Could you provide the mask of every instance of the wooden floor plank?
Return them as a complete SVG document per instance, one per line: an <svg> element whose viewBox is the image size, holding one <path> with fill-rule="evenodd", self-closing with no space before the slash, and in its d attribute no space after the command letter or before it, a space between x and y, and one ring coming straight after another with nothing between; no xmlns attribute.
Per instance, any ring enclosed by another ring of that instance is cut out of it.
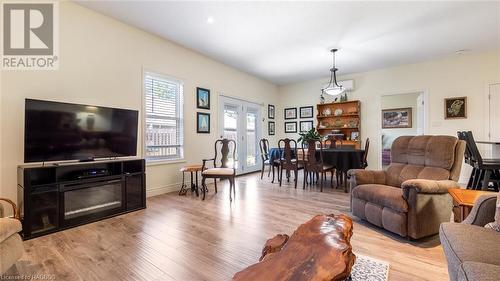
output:
<svg viewBox="0 0 500 281"><path fill-rule="evenodd" d="M349 213L349 195L340 190L333 190L328 187L321 194L318 187L308 187L303 191L300 180L298 189L293 189L293 183L284 183L282 187L271 183L269 178L260 181L258 173L237 178L236 197L233 202L229 202L228 185L224 181L219 186L219 193L214 195L212 186L205 202L191 194L180 196L174 193L148 198L147 209L56 233L24 242L26 254L7 274L54 274L58 280L228 280L238 271L258 261L264 241L279 233L291 234L296 227L316 214ZM444 254L436 236L417 242L409 241L354 218L354 234L351 241L355 253L390 262L390 280L448 280Z"/></svg>

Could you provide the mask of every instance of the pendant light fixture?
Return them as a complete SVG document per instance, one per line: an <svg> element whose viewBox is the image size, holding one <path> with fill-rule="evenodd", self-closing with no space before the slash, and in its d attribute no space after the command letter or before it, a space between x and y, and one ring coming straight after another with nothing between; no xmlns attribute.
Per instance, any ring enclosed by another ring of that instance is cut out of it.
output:
<svg viewBox="0 0 500 281"><path fill-rule="evenodd" d="M335 53L339 50L335 49L331 50L333 57L333 59L332 68L330 69L331 75L329 84L324 88L322 90L322 95L327 94L333 96L337 96L343 93L344 92L344 88L340 85L337 82L336 75L336 71L338 70L335 66Z"/></svg>

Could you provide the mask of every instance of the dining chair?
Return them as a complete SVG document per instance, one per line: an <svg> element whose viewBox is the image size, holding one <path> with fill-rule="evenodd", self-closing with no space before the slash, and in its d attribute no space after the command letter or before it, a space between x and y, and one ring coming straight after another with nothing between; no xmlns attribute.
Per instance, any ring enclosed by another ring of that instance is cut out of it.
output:
<svg viewBox="0 0 500 281"><path fill-rule="evenodd" d="M232 197L231 192L235 193L235 176L236 170L235 166L236 158L236 141L224 138L216 141L214 146L215 154L214 158L207 159L203 159L202 171L202 189L203 195L202 200L204 200L208 189L205 182L207 178L216 179L229 179L230 188L229 193L230 201L232 201ZM213 162L213 168L207 168L207 162ZM219 150L221 155L220 160L220 165L217 165L218 155L219 157ZM217 193L217 184L215 181L215 193ZM233 159L231 161L228 157L232 155Z"/></svg>
<svg viewBox="0 0 500 281"><path fill-rule="evenodd" d="M365 144L364 152L362 162L362 169L366 169L368 165L367 159L369 148L370 140L371 139L367 138Z"/></svg>
<svg viewBox="0 0 500 281"><path fill-rule="evenodd" d="M280 151L283 149L283 154L279 161L280 162L279 171L279 186L283 185L282 184L283 174L283 170L286 170L287 181L289 181L290 176L290 172L293 171L294 173L294 185L297 189L298 174L298 170L304 169L303 161L298 161L296 157L297 155L297 142L292 139L287 138L278 140L278 147Z"/></svg>
<svg viewBox="0 0 500 281"><path fill-rule="evenodd" d="M323 147L332 149L336 148L338 142L339 144L340 142L341 141L337 138L333 136L328 136L326 140L324 141L325 145L325 146Z"/></svg>
<svg viewBox="0 0 500 281"><path fill-rule="evenodd" d="M464 152L464 162L472 167L473 169L469 178L467 185L467 189L472 189L475 178L479 176L479 170L475 168L473 162L472 157L472 153L470 145L467 142L466 132L464 131L458 131L457 133L457 137L461 140L465 141L466 143L466 148Z"/></svg>
<svg viewBox="0 0 500 281"><path fill-rule="evenodd" d="M261 172L261 179L263 179L264 169L265 171L265 166L269 166L268 177L270 176L271 170L271 165L269 157L269 140L264 138L259 141L259 145L260 149L262 163Z"/></svg>
<svg viewBox="0 0 500 281"><path fill-rule="evenodd" d="M309 140L307 143L307 152L304 151L304 142L302 146L303 154L307 156L307 160L305 163L303 188L305 189L306 179L309 173L315 174L319 174L320 187L320 191L323 192L323 181L326 180L326 173L331 171L331 177L332 189L333 187L333 176L335 167L332 165L325 164L323 160L323 145L321 141Z"/></svg>
<svg viewBox="0 0 500 281"><path fill-rule="evenodd" d="M494 183L494 188L497 192L499 188L500 176L500 159L486 159L482 158L478 148L471 131L465 131L466 144L469 148L471 153L471 162L473 167L477 169L476 174L473 181L473 187L476 189L488 190L489 185L490 181Z"/></svg>

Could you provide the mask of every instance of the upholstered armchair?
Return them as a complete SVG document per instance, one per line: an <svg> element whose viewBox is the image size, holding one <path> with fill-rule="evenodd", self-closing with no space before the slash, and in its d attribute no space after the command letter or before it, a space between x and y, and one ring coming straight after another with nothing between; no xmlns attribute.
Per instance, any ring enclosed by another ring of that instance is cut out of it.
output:
<svg viewBox="0 0 500 281"><path fill-rule="evenodd" d="M1 275L14 265L17 260L21 257L24 252L24 249L21 237L18 233L22 230L22 226L19 220L19 214L15 204L11 200L0 198L0 275ZM12 206L13 210L13 214L14 218L8 218L4 217L4 211L2 201L7 203Z"/></svg>
<svg viewBox="0 0 500 281"><path fill-rule="evenodd" d="M351 178L351 210L353 215L401 236L416 239L439 233L439 224L450 220L452 207L452 200L447 191L450 188L459 188L458 182L466 143L451 136L403 136L397 138L393 143L391 149L391 163L386 171L360 170L350 170L349 174Z"/></svg>

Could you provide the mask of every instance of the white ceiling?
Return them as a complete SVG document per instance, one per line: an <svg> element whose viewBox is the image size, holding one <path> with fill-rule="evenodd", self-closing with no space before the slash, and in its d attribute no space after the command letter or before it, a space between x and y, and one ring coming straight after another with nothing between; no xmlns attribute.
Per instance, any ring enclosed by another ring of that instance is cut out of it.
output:
<svg viewBox="0 0 500 281"><path fill-rule="evenodd" d="M328 76L331 63L330 47L340 48L337 54L337 65L340 75L386 67L418 62L440 57L453 55L456 50L465 49L476 52L500 47L500 2L291 2L176 2L154 1L78 1L82 5L172 41L236 68L281 85L316 78ZM206 23L209 17L213 18L213 24Z"/></svg>

